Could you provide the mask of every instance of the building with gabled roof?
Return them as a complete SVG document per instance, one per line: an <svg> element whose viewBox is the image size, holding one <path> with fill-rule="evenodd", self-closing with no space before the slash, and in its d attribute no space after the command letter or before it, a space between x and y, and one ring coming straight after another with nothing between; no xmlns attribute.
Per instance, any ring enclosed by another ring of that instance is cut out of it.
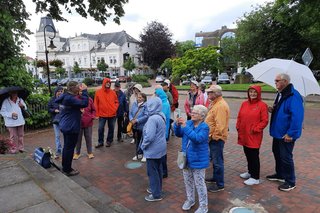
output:
<svg viewBox="0 0 320 213"><path fill-rule="evenodd" d="M63 67L68 71L69 77L72 77L72 68L76 61L82 70L88 70L88 73L92 74L92 70L97 71L97 64L103 59L109 67L106 73L108 75L126 75L126 71L123 67L123 63L130 57L137 66L140 65L141 57L139 50L140 48L139 41L135 39L124 31L108 33L91 34L87 33L83 33L74 37L64 38L60 36L59 32L55 27L53 21L50 17L42 17L40 21L39 29L37 29L36 36L37 49L36 52L37 60L46 60L45 53L44 37L46 37L46 41L47 47L50 43L50 38L54 37L53 42L56 48L53 50L46 49L49 51L48 56L49 61L56 59L60 60L64 63ZM54 73L54 67L50 67L51 73Z"/></svg>

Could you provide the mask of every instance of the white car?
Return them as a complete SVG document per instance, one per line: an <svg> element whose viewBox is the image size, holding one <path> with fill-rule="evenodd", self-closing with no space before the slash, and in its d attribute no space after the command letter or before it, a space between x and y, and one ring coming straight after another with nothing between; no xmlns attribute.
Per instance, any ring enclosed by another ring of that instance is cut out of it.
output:
<svg viewBox="0 0 320 213"><path fill-rule="evenodd" d="M119 79L115 76L111 76L110 79L112 83L116 83L114 82L119 81Z"/></svg>
<svg viewBox="0 0 320 213"><path fill-rule="evenodd" d="M206 84L212 84L212 77L210 76L205 76L201 81L201 83Z"/></svg>
<svg viewBox="0 0 320 213"><path fill-rule="evenodd" d="M162 76L157 76L155 80L156 83L162 83L164 81L164 77Z"/></svg>

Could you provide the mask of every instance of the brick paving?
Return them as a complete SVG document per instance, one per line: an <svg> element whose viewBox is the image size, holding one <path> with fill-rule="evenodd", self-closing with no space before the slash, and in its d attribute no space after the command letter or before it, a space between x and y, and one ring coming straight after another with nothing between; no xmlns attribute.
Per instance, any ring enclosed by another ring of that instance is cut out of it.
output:
<svg viewBox="0 0 320 213"><path fill-rule="evenodd" d="M263 144L260 152L262 184L250 187L243 184L243 180L238 175L246 170L246 163L242 148L236 143L237 135L235 129L236 116L242 100L238 99L227 99L231 109L230 130L229 138L224 148L225 168L225 190L217 193L209 193L209 212L226 212L234 206L244 206L252 208L257 212L320 212L320 173L319 169L320 149L318 142L320 136L319 103L307 103L306 106L303 136L298 140L294 151L297 179L297 188L289 193L277 190L278 183L266 180L265 176L274 173L274 160L271 149L272 140L268 133L268 128L265 129ZM168 159L169 177L163 180L164 198L161 202L145 202L144 197L147 193L148 181L145 164L139 169L126 169L125 164L131 161L134 154L135 145L131 144L129 139L121 143L115 141L110 148L93 149L95 158L90 160L86 157L85 145L82 146L82 157L78 160L73 162L73 166L79 170L81 176L120 203L134 212L148 212L152 213L163 212L182 212L181 207L185 199L185 192L182 173L177 167L175 163L177 152L180 146L180 139L172 137L168 145ZM30 133L25 136L26 149L31 152L37 146L48 147L54 147L53 128ZM97 121L95 121L93 133L93 141L97 143ZM211 165L207 171L208 175L212 173ZM198 206L194 206L189 212L194 212Z"/></svg>

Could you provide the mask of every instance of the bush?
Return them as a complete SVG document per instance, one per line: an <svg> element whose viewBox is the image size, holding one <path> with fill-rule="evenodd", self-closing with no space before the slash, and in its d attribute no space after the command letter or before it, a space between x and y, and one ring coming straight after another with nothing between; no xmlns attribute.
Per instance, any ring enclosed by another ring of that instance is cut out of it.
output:
<svg viewBox="0 0 320 213"><path fill-rule="evenodd" d="M147 82L148 82L148 76L144 75L133 75L132 78L133 81L136 82L140 83Z"/></svg>
<svg viewBox="0 0 320 213"><path fill-rule="evenodd" d="M89 78L85 78L83 81L83 83L87 85L88 86L89 86L93 85L94 81L93 79Z"/></svg>
<svg viewBox="0 0 320 213"><path fill-rule="evenodd" d="M94 101L94 98L96 90L92 89L88 89L88 93L89 97L91 97Z"/></svg>

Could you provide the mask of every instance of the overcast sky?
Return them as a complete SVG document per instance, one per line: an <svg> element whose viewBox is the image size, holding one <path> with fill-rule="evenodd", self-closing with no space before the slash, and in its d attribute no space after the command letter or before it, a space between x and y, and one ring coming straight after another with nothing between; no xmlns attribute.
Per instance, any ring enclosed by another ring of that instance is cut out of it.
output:
<svg viewBox="0 0 320 213"><path fill-rule="evenodd" d="M171 33L173 33L173 40L176 41L194 40L195 33L201 31L206 32L218 30L224 25L230 28L236 27L235 22L238 18L242 17L245 12L249 12L253 10L253 6L265 4L266 0L199 0L195 1L187 0L129 0L129 3L124 6L125 16L121 18L121 26L112 22L112 19L104 26L90 18L85 19L77 14L65 14L64 16L69 22L54 22L56 28L59 32L60 36L65 37L72 37L84 33L96 34L101 33L115 32L124 30L130 35L137 39L149 22L157 21L167 26ZM32 14L31 21L27 22L29 30L35 33L39 26L40 21L40 17L45 16L44 14L35 14L35 4L30 0L24 0L28 12ZM35 34L29 36L29 40L25 46L24 53L33 58L36 56L36 45Z"/></svg>

